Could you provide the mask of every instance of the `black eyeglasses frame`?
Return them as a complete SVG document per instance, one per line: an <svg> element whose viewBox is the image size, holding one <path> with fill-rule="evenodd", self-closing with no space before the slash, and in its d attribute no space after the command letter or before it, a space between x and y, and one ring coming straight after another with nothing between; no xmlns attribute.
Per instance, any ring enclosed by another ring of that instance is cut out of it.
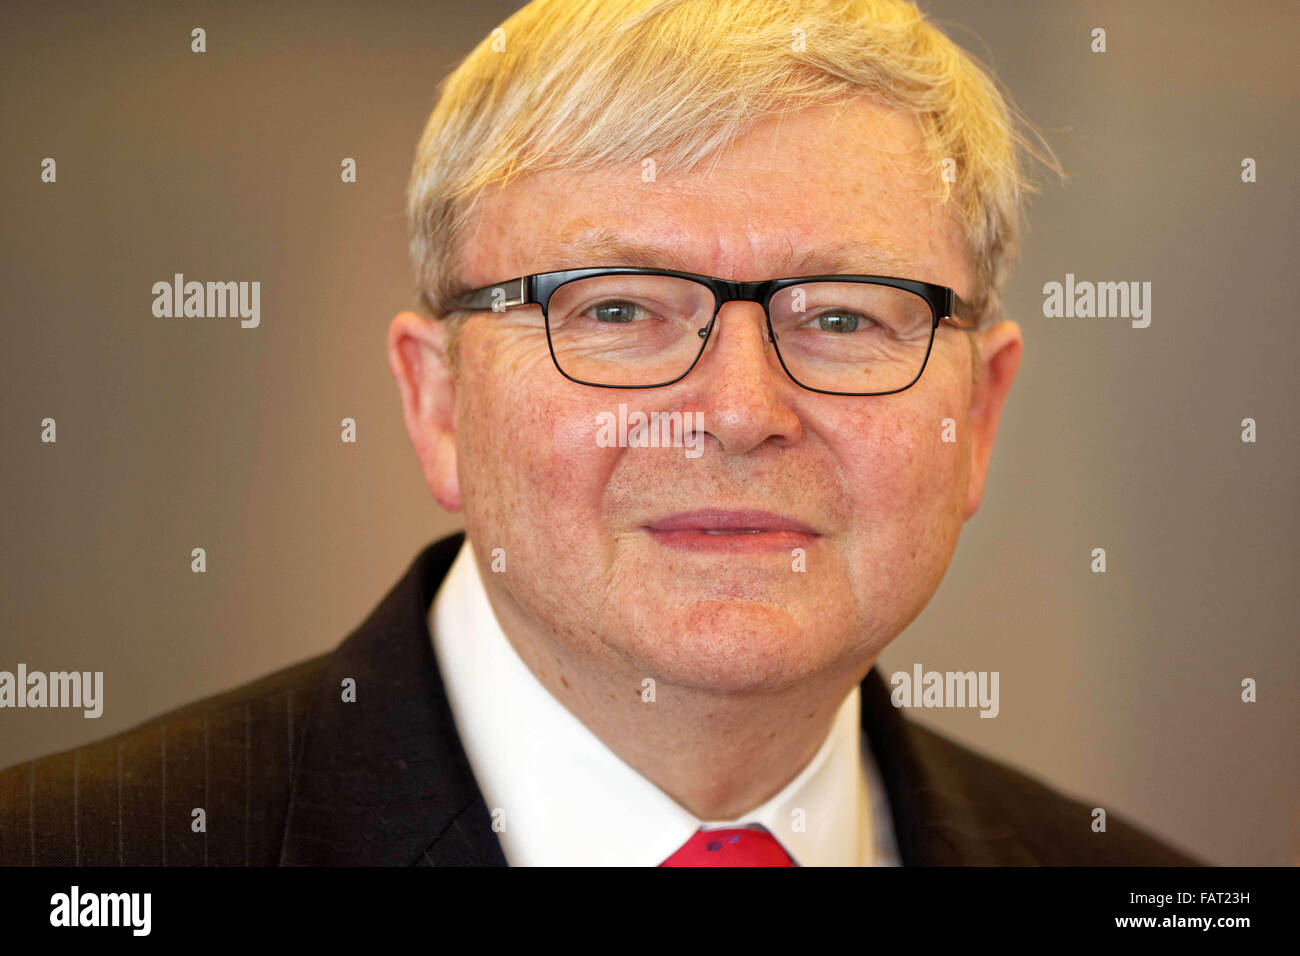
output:
<svg viewBox="0 0 1300 956"><path fill-rule="evenodd" d="M927 364L939 324L945 320L959 329L971 331L977 328L970 305L950 287L913 279L875 275L823 275L790 277L749 282L738 282L687 272L649 268L610 266L563 270L525 275L464 292L453 298L454 308L459 311L489 311L500 314L512 308L534 304L541 306L546 329L548 348L557 371L568 380L591 387L626 389L658 388L676 383L691 372L703 354L722 305L732 300L760 303L764 310L768 335L778 359L788 377L803 389L823 394L861 397L895 394L909 388L919 380ZM548 304L556 290L567 283L603 275L660 275L693 281L710 289L715 299L714 310L707 326L699 331L701 346L690 366L678 377L664 382L644 385L610 385L577 379L565 372L556 357L549 324ZM932 325L925 357L916 376L903 387L880 392L843 392L812 388L799 381L786 365L772 327L769 306L772 297L782 289L812 282L858 282L889 286L911 292L926 301L932 312Z"/></svg>

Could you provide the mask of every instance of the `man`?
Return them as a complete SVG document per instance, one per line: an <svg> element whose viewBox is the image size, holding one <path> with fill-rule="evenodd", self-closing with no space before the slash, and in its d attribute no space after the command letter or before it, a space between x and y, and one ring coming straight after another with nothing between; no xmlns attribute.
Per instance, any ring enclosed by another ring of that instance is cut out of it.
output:
<svg viewBox="0 0 1300 956"><path fill-rule="evenodd" d="M1008 111L978 68L904 2L536 1L508 20L449 77L418 149L410 190L413 259L432 319L408 312L394 318L387 343L409 434L434 500L465 517L466 533L430 545L369 619L334 652L98 744L5 771L2 858L5 863L796 865L1041 864L1185 864L1192 860L1110 815L1101 831L1091 808L903 720L873 664L935 594L965 521L979 508L1000 412L1021 360L1021 332L1001 316L999 293L1015 258L1020 181Z"/></svg>

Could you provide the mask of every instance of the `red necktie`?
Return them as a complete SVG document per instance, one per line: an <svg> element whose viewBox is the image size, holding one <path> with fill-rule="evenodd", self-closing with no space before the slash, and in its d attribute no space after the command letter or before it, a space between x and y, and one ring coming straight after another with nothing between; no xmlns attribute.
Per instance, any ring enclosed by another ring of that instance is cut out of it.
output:
<svg viewBox="0 0 1300 956"><path fill-rule="evenodd" d="M776 839L764 829L743 829L729 829L699 830L679 849L660 865L665 867L682 866L737 866L788 867L796 865Z"/></svg>

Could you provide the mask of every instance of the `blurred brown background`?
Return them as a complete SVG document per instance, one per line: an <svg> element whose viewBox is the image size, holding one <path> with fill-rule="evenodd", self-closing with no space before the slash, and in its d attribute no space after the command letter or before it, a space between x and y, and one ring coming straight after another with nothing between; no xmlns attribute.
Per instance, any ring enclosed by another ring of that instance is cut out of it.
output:
<svg viewBox="0 0 1300 956"><path fill-rule="evenodd" d="M98 721L64 710L0 710L0 766L109 735L167 710L332 648L371 610L424 544L460 526L431 501L408 445L383 346L388 319L414 302L402 217L404 183L438 80L518 3L474 2L163 5L6 3L0 13L2 255L0 669L105 671L105 711ZM1067 185L1045 176L1007 304L1026 332L1026 356L1003 419L987 492L934 602L883 657L883 669L1000 670L1001 714L914 709L913 718L1136 821L1213 863L1285 864L1297 861L1297 537L1297 193L1296 54L1300 7L1292 3L1039 3L924 0L922 6L961 44L989 63L1074 176ZM189 279L261 281L261 327L242 330L237 319L155 319L151 286L179 271ZM1079 279L1152 282L1152 325L1134 330L1125 319L1044 319L1042 286L1071 272ZM1108 573L1089 572L1091 548L1107 548ZM339 442L342 418L357 419L359 443ZM339 182L342 158L357 159L358 183ZM207 29L207 54L189 52L193 27ZM58 444L40 442L40 421L57 419ZM1258 443L1240 442L1242 418L1258 420ZM1258 680L1259 702L1240 702L1240 681ZM208 573L190 572L194 546L207 548ZM39 181L45 156L57 159L58 184ZM1242 157L1258 161L1258 183L1241 182ZM1089 52L1093 27L1107 30L1107 53Z"/></svg>

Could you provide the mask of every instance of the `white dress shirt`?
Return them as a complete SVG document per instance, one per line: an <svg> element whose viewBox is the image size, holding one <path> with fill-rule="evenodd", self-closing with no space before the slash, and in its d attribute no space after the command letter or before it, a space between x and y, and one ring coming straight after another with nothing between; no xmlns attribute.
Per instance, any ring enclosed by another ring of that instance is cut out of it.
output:
<svg viewBox="0 0 1300 956"><path fill-rule="evenodd" d="M807 765L776 795L734 821L700 820L617 756L538 681L505 637L487 596L468 538L458 553L431 606L428 619L436 657L460 739L510 865L656 866L677 851L700 827L765 826L799 866L899 866L898 855L887 798L860 722L860 691L856 686L843 702L826 739Z"/></svg>

